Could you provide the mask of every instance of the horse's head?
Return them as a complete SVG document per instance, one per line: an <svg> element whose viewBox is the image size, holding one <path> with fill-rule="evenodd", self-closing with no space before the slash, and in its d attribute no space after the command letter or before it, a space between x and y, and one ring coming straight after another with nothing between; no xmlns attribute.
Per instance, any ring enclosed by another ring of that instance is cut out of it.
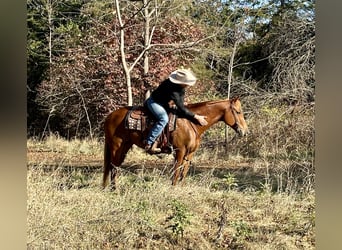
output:
<svg viewBox="0 0 342 250"><path fill-rule="evenodd" d="M240 136L244 136L248 134L248 129L244 116L241 105L241 103L238 97L234 97L236 98L230 99L230 106L226 111L224 117L225 122L237 132Z"/></svg>

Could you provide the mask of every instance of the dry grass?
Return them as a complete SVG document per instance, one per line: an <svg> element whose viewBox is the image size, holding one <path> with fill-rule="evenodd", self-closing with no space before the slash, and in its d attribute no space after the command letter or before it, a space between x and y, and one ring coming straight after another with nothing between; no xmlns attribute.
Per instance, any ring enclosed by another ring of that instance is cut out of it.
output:
<svg viewBox="0 0 342 250"><path fill-rule="evenodd" d="M225 182L225 180L212 176L198 178L190 177L188 182L183 186L172 187L168 178L157 170L138 174L130 173L122 173L120 177L120 191L113 193L99 189L100 172L95 172L86 174L75 171L67 172L60 167L51 172L46 172L42 166L28 169L28 249L139 249L261 249L314 249L314 193L298 196L270 192L267 188L258 190L241 190L236 186L230 189L213 187L213 183ZM211 177L211 182L200 181ZM183 209L177 210L177 206L183 206Z"/></svg>
<svg viewBox="0 0 342 250"><path fill-rule="evenodd" d="M250 169L226 169L212 162L209 169L199 171L205 163L195 160L197 167L193 169L185 186L170 186L170 162L169 156L163 159L143 154L139 149L133 149L126 164L121 170L119 181L120 189L116 193L100 190L101 168L67 168L61 163L48 171L44 163L29 166L27 178L28 207L28 249L311 249L315 249L314 220L314 192L276 192L268 185L273 179L261 170L262 161ZM70 150L66 155L73 157L77 150ZM150 168L157 161L160 168ZM133 159L140 159L140 164L136 163Z"/></svg>

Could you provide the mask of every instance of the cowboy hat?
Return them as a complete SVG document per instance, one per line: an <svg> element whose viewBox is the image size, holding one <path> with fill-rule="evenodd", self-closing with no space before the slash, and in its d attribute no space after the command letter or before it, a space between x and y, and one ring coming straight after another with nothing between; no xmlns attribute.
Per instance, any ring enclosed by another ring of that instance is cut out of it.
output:
<svg viewBox="0 0 342 250"><path fill-rule="evenodd" d="M170 81L176 84L182 84L190 86L193 86L196 82L197 79L191 71L187 69L179 69L171 73L169 77Z"/></svg>

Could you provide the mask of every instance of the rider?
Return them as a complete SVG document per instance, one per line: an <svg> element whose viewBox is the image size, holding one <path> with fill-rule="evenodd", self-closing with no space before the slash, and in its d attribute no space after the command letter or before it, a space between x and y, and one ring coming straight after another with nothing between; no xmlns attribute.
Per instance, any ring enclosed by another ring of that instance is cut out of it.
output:
<svg viewBox="0 0 342 250"><path fill-rule="evenodd" d="M145 151L149 153L157 153L161 152L161 149L156 147L154 142L162 132L164 128L168 122L168 117L167 110L169 110L169 102L172 100L177 108L177 114L180 116L190 120L196 119L200 125L207 125L206 117L201 115L195 114L193 113L184 106L184 101L185 89L189 86L193 86L196 82L197 79L191 71L186 69L178 69L170 74L170 76L166 79L152 92L150 97L146 100L145 104L154 116L156 121L149 133L145 142Z"/></svg>

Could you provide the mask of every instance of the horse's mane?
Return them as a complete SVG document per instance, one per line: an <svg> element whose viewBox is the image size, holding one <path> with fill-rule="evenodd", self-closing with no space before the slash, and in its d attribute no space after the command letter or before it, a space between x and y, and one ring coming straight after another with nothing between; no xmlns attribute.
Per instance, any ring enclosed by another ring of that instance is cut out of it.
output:
<svg viewBox="0 0 342 250"><path fill-rule="evenodd" d="M201 102L195 103L191 103L187 104L187 108L196 108L200 107L207 106L215 104L229 100L227 99L222 99L224 100L220 99L222 100L213 100Z"/></svg>

